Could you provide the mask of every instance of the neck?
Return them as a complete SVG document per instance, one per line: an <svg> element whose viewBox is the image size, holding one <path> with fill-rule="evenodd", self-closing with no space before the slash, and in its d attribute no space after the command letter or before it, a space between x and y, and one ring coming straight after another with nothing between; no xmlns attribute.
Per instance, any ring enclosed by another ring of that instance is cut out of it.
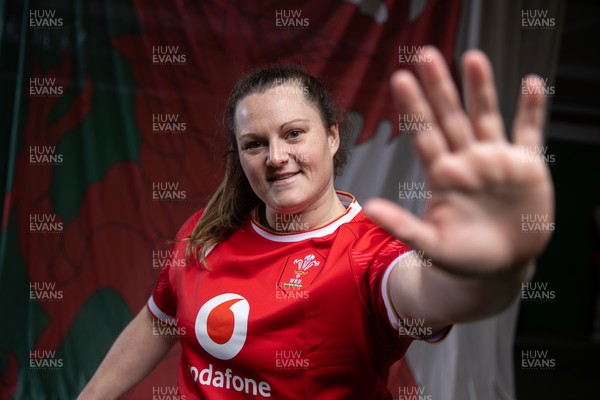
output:
<svg viewBox="0 0 600 400"><path fill-rule="evenodd" d="M330 191L319 200L306 209L296 213L279 212L266 208L264 215L265 217L264 223L276 232L295 232L311 230L326 225L347 211L341 202L334 189Z"/></svg>

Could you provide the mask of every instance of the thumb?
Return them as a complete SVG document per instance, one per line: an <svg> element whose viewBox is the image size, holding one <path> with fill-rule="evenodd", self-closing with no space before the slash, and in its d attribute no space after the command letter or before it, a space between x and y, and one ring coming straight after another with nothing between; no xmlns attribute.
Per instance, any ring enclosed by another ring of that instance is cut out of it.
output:
<svg viewBox="0 0 600 400"><path fill-rule="evenodd" d="M398 239L403 241L416 250L421 250L428 254L432 255L435 251L437 242L435 231L432 227L391 201L382 199L371 199L365 204L364 209L365 214L384 229Z"/></svg>

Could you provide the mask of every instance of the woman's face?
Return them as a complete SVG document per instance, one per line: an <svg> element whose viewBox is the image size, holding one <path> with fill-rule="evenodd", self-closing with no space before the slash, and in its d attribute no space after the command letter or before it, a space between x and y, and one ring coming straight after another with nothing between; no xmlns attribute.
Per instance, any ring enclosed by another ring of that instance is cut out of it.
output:
<svg viewBox="0 0 600 400"><path fill-rule="evenodd" d="M337 127L325 128L317 108L306 100L303 89L296 85L282 85L270 89L263 94L250 94L238 102L235 114L235 129L241 164L247 178L256 195L266 204L268 212L285 213L301 213L317 205L333 191L333 158L339 146L339 135Z"/></svg>

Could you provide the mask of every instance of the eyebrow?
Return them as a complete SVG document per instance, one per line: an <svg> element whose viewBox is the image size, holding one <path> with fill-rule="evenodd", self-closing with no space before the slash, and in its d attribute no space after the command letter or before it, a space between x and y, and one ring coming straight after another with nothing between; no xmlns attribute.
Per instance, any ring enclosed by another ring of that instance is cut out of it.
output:
<svg viewBox="0 0 600 400"><path fill-rule="evenodd" d="M283 123L284 124L280 125L280 129L289 124L291 124L297 122L309 122L309 120L307 119L298 118L300 119L296 119Z"/></svg>
<svg viewBox="0 0 600 400"><path fill-rule="evenodd" d="M280 125L279 129L283 129L285 126L296 122L308 122L311 120L302 118L298 118L290 121L288 121ZM257 133L253 132L246 132L248 133L244 133L240 134L240 138L249 136L251 137L257 135Z"/></svg>

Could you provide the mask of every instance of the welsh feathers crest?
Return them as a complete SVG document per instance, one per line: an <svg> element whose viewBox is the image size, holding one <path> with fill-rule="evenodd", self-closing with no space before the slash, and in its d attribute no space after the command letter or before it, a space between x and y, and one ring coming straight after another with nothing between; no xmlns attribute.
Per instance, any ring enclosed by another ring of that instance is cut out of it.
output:
<svg viewBox="0 0 600 400"><path fill-rule="evenodd" d="M306 274L310 268L314 266L318 266L320 263L319 261L315 261L316 256L315 258L314 254L310 254L306 256L302 259L295 259L293 263L299 266L294 272L296 273L296 279L297 279Z"/></svg>
<svg viewBox="0 0 600 400"><path fill-rule="evenodd" d="M294 268L292 273L290 269L288 273L289 280L283 283L283 286L289 289L300 289L303 287L302 280L309 272L313 266L314 267L319 266L321 262L316 260L316 256L313 254L309 254L301 258L294 259L293 263L290 263L295 267L289 267Z"/></svg>

